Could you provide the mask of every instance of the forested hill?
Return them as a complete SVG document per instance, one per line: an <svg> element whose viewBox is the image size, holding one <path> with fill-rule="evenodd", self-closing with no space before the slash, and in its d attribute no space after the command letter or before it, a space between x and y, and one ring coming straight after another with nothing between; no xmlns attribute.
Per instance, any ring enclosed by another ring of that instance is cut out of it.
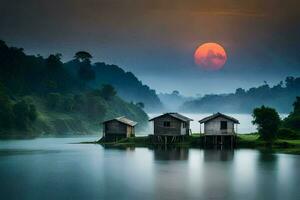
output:
<svg viewBox="0 0 300 200"><path fill-rule="evenodd" d="M4 42L0 40L0 137L12 135L25 136L56 135L100 133L100 122L107 119L122 116L126 116L131 119L137 121L141 127L147 123L148 117L143 110L143 103L131 103L120 98L114 87L109 84L99 85L96 87L90 87L91 83L99 78L93 69L91 62L92 56L88 52L80 51L75 54L74 59L78 66L76 73L72 74L66 69L66 64L61 61L62 54L52 54L45 58L37 56L26 55L22 48L8 47Z"/></svg>
<svg viewBox="0 0 300 200"><path fill-rule="evenodd" d="M129 102L138 103L144 107L144 109L151 112L161 110L162 108L162 104L159 98L154 90L149 88L148 86L143 84L134 74L130 72L126 72L121 68L115 65L110 65L102 62L98 62L94 64L93 63L92 67L95 73L95 79L89 82L89 86L94 88L98 88L104 84L110 84L116 89L119 96ZM66 64L67 68L70 72L74 74L78 71L79 67L78 63L75 61L71 61Z"/></svg>
<svg viewBox="0 0 300 200"><path fill-rule="evenodd" d="M258 87L254 87L247 90L240 88L236 89L235 93L219 95L205 95L204 97L194 100L185 102L181 107L181 110L187 112L215 112L240 113L250 113L254 108L262 105L269 106L275 108L282 113L288 113L292 111L292 107L294 100L295 102L296 96L300 96L300 77L296 78L292 77L287 77L285 82L281 82L271 88L267 83Z"/></svg>

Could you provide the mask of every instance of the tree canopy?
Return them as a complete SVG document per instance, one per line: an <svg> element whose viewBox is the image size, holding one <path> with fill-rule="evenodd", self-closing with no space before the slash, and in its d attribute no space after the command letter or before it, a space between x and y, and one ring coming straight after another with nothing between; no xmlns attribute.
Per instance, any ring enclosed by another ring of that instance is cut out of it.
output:
<svg viewBox="0 0 300 200"><path fill-rule="evenodd" d="M289 115L288 117L284 119L283 123L283 127L288 128L292 130L300 132L300 97L298 96L297 95L296 100L293 104L294 109L293 110Z"/></svg>
<svg viewBox="0 0 300 200"><path fill-rule="evenodd" d="M76 51L74 58L80 61L84 61L89 60L92 58L92 55L89 53L85 51L78 51L77 53Z"/></svg>
<svg viewBox="0 0 300 200"><path fill-rule="evenodd" d="M104 86L103 84L100 90L100 94L104 99L109 100L113 98L117 93L115 89L112 85L108 84L104 84Z"/></svg>
<svg viewBox="0 0 300 200"><path fill-rule="evenodd" d="M279 115L275 109L268 107L262 106L259 108L255 108L253 111L253 118L254 118L252 122L255 125L257 125L258 132L261 138L266 141L268 142L272 142L275 139L279 129L281 120L280 119Z"/></svg>
<svg viewBox="0 0 300 200"><path fill-rule="evenodd" d="M0 40L0 134L13 134L34 133L38 135L45 133L54 134L66 133L65 129L79 130L82 134L86 129L80 127L88 126L98 130L100 121L104 119L125 115L142 124L147 121L147 115L142 109L134 104L126 102L117 96L116 91L111 85L105 85L95 93L94 88L90 81L96 78L93 65L90 60L93 57L87 52L77 52L75 56L76 59L72 60L72 67L76 69L76 73L71 73L68 67L68 63L63 63L61 60L62 55L57 53L51 54L45 58L39 55L26 55L22 48L10 47Z"/></svg>

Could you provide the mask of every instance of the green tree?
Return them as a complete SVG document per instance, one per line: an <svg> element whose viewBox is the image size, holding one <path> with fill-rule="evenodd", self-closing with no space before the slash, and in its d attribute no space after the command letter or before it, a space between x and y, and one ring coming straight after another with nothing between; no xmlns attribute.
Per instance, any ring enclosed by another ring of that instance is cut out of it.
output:
<svg viewBox="0 0 300 200"><path fill-rule="evenodd" d="M300 131L300 97L298 96L297 95L296 100L293 104L294 110L293 108L293 112L290 113L288 117L284 119L283 123L283 127L286 128L288 128L298 132Z"/></svg>
<svg viewBox="0 0 300 200"><path fill-rule="evenodd" d="M92 55L89 53L85 51L80 51L76 52L76 53L74 57L76 59L80 61L81 62L83 61L92 59Z"/></svg>
<svg viewBox="0 0 300 200"><path fill-rule="evenodd" d="M272 143L276 136L277 135L281 120L280 119L279 115L275 109L263 106L259 107L261 108L255 108L253 111L253 118L254 118L252 122L255 125L257 125L258 132L261 138L266 141L270 143Z"/></svg>
<svg viewBox="0 0 300 200"><path fill-rule="evenodd" d="M10 100L5 91L5 89L1 83L0 84L0 130L7 129L11 128L13 120L14 117L12 108L12 104Z"/></svg>
<svg viewBox="0 0 300 200"><path fill-rule="evenodd" d="M297 95L296 100L293 104L293 108L294 107L293 113L298 114L300 115L300 96L298 96Z"/></svg>
<svg viewBox="0 0 300 200"><path fill-rule="evenodd" d="M68 112L70 112L74 110L75 103L74 96L71 94L66 95L63 99L63 109Z"/></svg>
<svg viewBox="0 0 300 200"><path fill-rule="evenodd" d="M55 71L53 72L60 70L62 67L63 63L61 61L62 54L56 53L58 54L53 54L49 55L49 56L46 60L46 66L50 72Z"/></svg>
<svg viewBox="0 0 300 200"><path fill-rule="evenodd" d="M27 130L31 123L32 122L36 120L37 116L37 112L36 108L34 104L29 104L25 101L27 100L22 99L15 104L13 106L13 110L15 118L15 124L17 129L22 130Z"/></svg>
<svg viewBox="0 0 300 200"><path fill-rule="evenodd" d="M107 111L105 106L101 101L99 97L92 95L87 95L87 98L86 107L85 111L88 117L93 120L99 120L103 119Z"/></svg>
<svg viewBox="0 0 300 200"><path fill-rule="evenodd" d="M23 100L22 100L18 102L13 106L13 110L15 117L15 122L17 129L22 130L27 130L29 122L29 117L28 119L29 113L28 104Z"/></svg>
<svg viewBox="0 0 300 200"><path fill-rule="evenodd" d="M36 120L38 115L37 110L34 104L29 104L29 108L28 117L31 121L35 121Z"/></svg>
<svg viewBox="0 0 300 200"><path fill-rule="evenodd" d="M84 95L80 94L76 94L74 97L74 110L79 111L83 109L85 104L86 104L86 99Z"/></svg>
<svg viewBox="0 0 300 200"><path fill-rule="evenodd" d="M76 53L74 57L79 63L78 77L82 80L85 81L94 80L95 78L95 72L92 68L91 61L92 55L89 53L85 51L80 51Z"/></svg>
<svg viewBox="0 0 300 200"><path fill-rule="evenodd" d="M92 68L91 64L89 60L82 60L84 61L80 62L80 66L78 71L78 75L81 80L87 81L94 80L95 78L95 73L93 69Z"/></svg>
<svg viewBox="0 0 300 200"><path fill-rule="evenodd" d="M112 85L108 84L104 84L100 90L100 95L106 100L110 100L115 96L116 96L117 93L115 89Z"/></svg>
<svg viewBox="0 0 300 200"><path fill-rule="evenodd" d="M137 106L143 109L145 106L143 102L139 102L135 104L137 105L135 106Z"/></svg>
<svg viewBox="0 0 300 200"><path fill-rule="evenodd" d="M172 95L179 96L180 94L178 90L174 90L172 93Z"/></svg>
<svg viewBox="0 0 300 200"><path fill-rule="evenodd" d="M58 107L59 106L61 101L61 97L60 93L49 93L47 96L47 104L50 109L54 109Z"/></svg>

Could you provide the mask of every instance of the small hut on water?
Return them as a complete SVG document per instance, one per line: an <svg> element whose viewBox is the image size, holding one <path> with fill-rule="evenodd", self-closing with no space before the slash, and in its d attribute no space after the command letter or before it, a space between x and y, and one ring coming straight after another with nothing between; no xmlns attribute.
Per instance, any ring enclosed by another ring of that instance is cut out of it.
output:
<svg viewBox="0 0 300 200"><path fill-rule="evenodd" d="M199 121L200 125L200 134L201 132L201 124L204 124L204 138L205 144L210 143L208 144L218 145L229 144L234 147L236 133L237 125L235 129L235 125L239 124L238 120L234 118L224 114L218 112L210 116L204 118Z"/></svg>
<svg viewBox="0 0 300 200"><path fill-rule="evenodd" d="M194 121L193 120L189 118L178 113L165 113L165 114L155 117L149 120L149 121L153 121L154 129L154 135L151 137L155 140L158 140L159 142L170 143L174 142L179 139L179 140L183 140L185 135L189 135L190 131L190 121Z"/></svg>
<svg viewBox="0 0 300 200"><path fill-rule="evenodd" d="M121 117L119 117L109 120L103 122L103 138L105 138L105 140L112 141L116 141L123 138L134 137L135 133L135 125L138 123L127 118L123 116Z"/></svg>

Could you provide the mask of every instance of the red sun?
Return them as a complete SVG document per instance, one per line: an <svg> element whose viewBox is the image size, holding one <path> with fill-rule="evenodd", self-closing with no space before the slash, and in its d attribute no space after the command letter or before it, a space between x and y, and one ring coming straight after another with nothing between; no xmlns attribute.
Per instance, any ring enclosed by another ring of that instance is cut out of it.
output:
<svg viewBox="0 0 300 200"><path fill-rule="evenodd" d="M227 58L227 56L224 48L220 45L216 43L205 43L203 44L197 48L194 54L195 63L199 66L205 69L210 70L218 70L222 68L226 62Z"/></svg>

